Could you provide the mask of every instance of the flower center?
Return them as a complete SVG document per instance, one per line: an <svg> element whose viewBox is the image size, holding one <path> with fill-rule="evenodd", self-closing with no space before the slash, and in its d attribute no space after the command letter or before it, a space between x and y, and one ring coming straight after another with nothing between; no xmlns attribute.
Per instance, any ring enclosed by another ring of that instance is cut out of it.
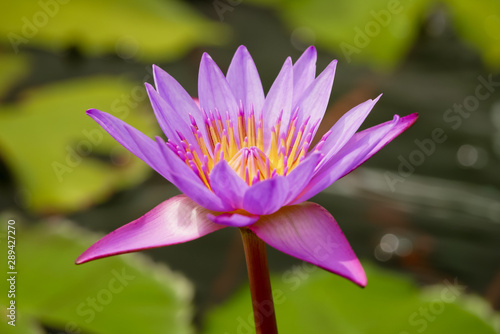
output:
<svg viewBox="0 0 500 334"><path fill-rule="evenodd" d="M269 159L259 148L254 146L250 147L245 147L239 150L228 162L230 166L247 184L251 185L263 179L269 178L276 173L276 169L272 165Z"/></svg>
<svg viewBox="0 0 500 334"><path fill-rule="evenodd" d="M298 165L304 158L309 148L316 124L308 126L308 118L298 128L298 111L293 114L287 127L282 129L281 114L278 118L275 125L271 127L271 141L266 155L264 147L263 120L261 115L256 119L253 109L246 118L242 106L237 117L237 132L228 113L224 122L218 110L206 112L202 110L204 118L206 136L203 136L198 125L191 115L191 128L197 143L190 143L179 133L181 142L177 143L169 139L167 144L200 178L210 189L209 175L212 168L221 160L226 160L233 169L247 184L251 185L262 180L270 178L276 175L286 175Z"/></svg>

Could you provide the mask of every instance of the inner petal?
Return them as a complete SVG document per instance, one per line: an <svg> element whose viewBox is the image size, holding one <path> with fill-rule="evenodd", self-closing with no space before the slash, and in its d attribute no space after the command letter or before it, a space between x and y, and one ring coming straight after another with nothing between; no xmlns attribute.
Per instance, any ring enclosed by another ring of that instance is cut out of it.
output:
<svg viewBox="0 0 500 334"><path fill-rule="evenodd" d="M229 166L248 184L251 185L261 180L270 178L276 172L274 167L267 156L258 147L253 146L249 147L242 147L228 162Z"/></svg>

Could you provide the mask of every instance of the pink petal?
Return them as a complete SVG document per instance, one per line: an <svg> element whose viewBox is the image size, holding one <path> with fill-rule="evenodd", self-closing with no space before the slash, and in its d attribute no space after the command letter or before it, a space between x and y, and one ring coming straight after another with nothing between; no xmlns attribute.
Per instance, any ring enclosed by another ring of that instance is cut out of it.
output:
<svg viewBox="0 0 500 334"><path fill-rule="evenodd" d="M192 169L187 166L172 150L168 148L163 140L159 136L156 143L160 152L159 158L163 159L163 164L168 166L169 173L166 178L178 188L178 189L189 197L199 205L210 210L222 212L225 211L230 211L233 209L230 204L221 200L217 195L210 191L200 178L194 173Z"/></svg>
<svg viewBox="0 0 500 334"><path fill-rule="evenodd" d="M237 227L245 227L253 224L258 221L260 217L257 215L244 215L236 213L223 213L223 214L216 216L212 214L207 214L207 218L213 222L219 224L226 226Z"/></svg>
<svg viewBox="0 0 500 334"><path fill-rule="evenodd" d="M244 108L245 116L248 117L251 110L253 109L257 115L260 115L264 101L264 94L261 81L257 69L251 56L245 46L240 46L236 52L229 67L227 74L227 80L237 101L241 101Z"/></svg>
<svg viewBox="0 0 500 334"><path fill-rule="evenodd" d="M337 180L352 171L364 162L379 150L404 131L415 122L417 118L417 114L412 114L401 118L396 115L393 120L376 126L355 134L342 148L340 151L323 164L323 165L316 173L305 190L293 203L293 205L307 200L320 192Z"/></svg>
<svg viewBox="0 0 500 334"><path fill-rule="evenodd" d="M79 264L104 257L147 249L171 245L185 242L196 239L225 227L214 223L205 217L210 211L201 207L195 203L185 195L179 195L165 201L157 206L152 210L136 220L123 226L103 237L77 258L76 263Z"/></svg>
<svg viewBox="0 0 500 334"><path fill-rule="evenodd" d="M337 223L327 210L315 203L306 202L299 205L285 207L272 215L263 217L256 223L248 227L261 239L269 245L287 254L310 263L346 278L363 287L367 284L367 280L364 270Z"/></svg>
<svg viewBox="0 0 500 334"><path fill-rule="evenodd" d="M182 119L181 115L187 115L184 110L180 113L164 100L160 95L150 84L146 83L145 86L154 112L160 126L168 139L177 144L179 144L182 140L177 133L181 133L187 140L190 143L196 148L198 154L202 154L202 153L199 147L191 129L184 119Z"/></svg>
<svg viewBox="0 0 500 334"><path fill-rule="evenodd" d="M271 87L266 97L263 107L262 113L264 125L264 146L265 152L268 152L271 142L271 129L276 123L282 112L281 129L286 129L290 120L292 108L293 88L293 75L291 58L287 58L280 72Z"/></svg>
<svg viewBox="0 0 500 334"><path fill-rule="evenodd" d="M312 152L304 161L300 162L298 166L288 173L286 177L289 184L294 186L289 187L288 194L285 203L289 203L293 201L304 189L309 183L314 174L315 169L322 156L321 152Z"/></svg>
<svg viewBox="0 0 500 334"><path fill-rule="evenodd" d="M255 215L267 215L275 212L283 206L288 192L288 183L285 176L275 176L275 177L258 182L250 187L245 193L243 203L243 209L248 212Z"/></svg>
<svg viewBox="0 0 500 334"><path fill-rule="evenodd" d="M174 78L157 66L153 65L153 72L156 89L161 97L169 107L175 111L184 122L187 125L191 124L189 116L191 114L195 120L205 140L207 140L206 128L203 126L204 122L203 116L201 111L197 104L193 99L186 91ZM173 127L174 129L179 130L181 129Z"/></svg>
<svg viewBox="0 0 500 334"><path fill-rule="evenodd" d="M90 109L85 112L116 140L123 146L132 153L158 172L161 175L168 179L168 172L162 162L161 155L153 140L145 135L141 132L119 119L109 114L96 109Z"/></svg>
<svg viewBox="0 0 500 334"><path fill-rule="evenodd" d="M303 53L293 66L293 76L294 80L293 89L293 101L292 105L295 105L306 89L314 80L316 75L316 66L317 54L315 46L309 46Z"/></svg>
<svg viewBox="0 0 500 334"><path fill-rule="evenodd" d="M239 109L236 100L230 87L224 75L216 64L208 54L204 53L201 60L199 72L198 90L200 107L207 112L211 111L214 112L216 108L221 114L225 122L226 113L228 114L232 122L236 138L238 138L237 113Z"/></svg>
<svg viewBox="0 0 500 334"><path fill-rule="evenodd" d="M364 102L353 108L343 115L330 129L331 133L324 143L320 151L325 154L324 160L327 161L341 149L351 138L354 135L366 118L380 98L381 94L374 100L369 100Z"/></svg>
<svg viewBox="0 0 500 334"><path fill-rule="evenodd" d="M308 129L315 124L319 125L325 113L329 101L334 80L337 62L335 59L322 72L307 88L299 99L296 105L294 105L293 109L298 108L298 124L301 124L306 118L310 117L308 124ZM313 133L313 139L317 129L317 126Z"/></svg>
<svg viewBox="0 0 500 334"><path fill-rule="evenodd" d="M247 183L233 170L224 159L214 166L209 177L212 190L223 202L230 203L234 209L239 209L243 207L243 198L245 193L249 187Z"/></svg>
<svg viewBox="0 0 500 334"><path fill-rule="evenodd" d="M415 123L418 117L418 113L414 113L400 118L397 123L382 140L380 140L374 148L355 166L346 172L342 177L349 173L358 167L389 143L398 136L405 131ZM355 134L352 139L355 141L360 141L360 140L369 136L376 131L379 131L380 128L389 126L392 121L388 121Z"/></svg>

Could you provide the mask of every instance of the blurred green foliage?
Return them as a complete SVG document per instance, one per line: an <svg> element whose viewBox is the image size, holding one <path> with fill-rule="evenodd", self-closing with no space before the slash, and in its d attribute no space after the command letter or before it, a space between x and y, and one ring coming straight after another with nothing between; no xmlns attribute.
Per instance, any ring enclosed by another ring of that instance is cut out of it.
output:
<svg viewBox="0 0 500 334"><path fill-rule="evenodd" d="M16 53L24 46L36 47L56 52L75 46L85 55L94 56L109 53L116 53L124 58L134 58L146 61L172 60L181 56L194 47L200 45L219 45L226 40L228 31L221 24L207 20L193 10L183 2L175 0L110 0L106 1L94 0L45 0L39 1L21 0L2 5L8 9L8 15L1 15L0 26L0 43L10 45Z"/></svg>
<svg viewBox="0 0 500 334"><path fill-rule="evenodd" d="M303 1L299 0L285 1L277 1L250 0L256 4L273 7L291 29L296 29L296 37L308 44L312 43L340 55L349 62L365 63L376 70L391 69L403 59L414 44L423 23L432 11L443 4L451 17L457 34L480 52L485 63L492 68L500 68L500 2L495 0L479 0L475 1L461 0L375 0L371 1L355 0L343 0L339 1L319 0Z"/></svg>
<svg viewBox="0 0 500 334"><path fill-rule="evenodd" d="M4 318L0 323L0 332L5 334L16 333L30 334L43 333L41 325L74 333L116 334L121 333L166 333L184 334L193 332L191 302L193 295L193 287L181 274L171 272L166 266L154 264L139 254L132 254L109 258L77 266L73 262L87 247L97 240L98 236L86 232L66 221L42 221L37 226L28 228L23 225L16 224L16 267L17 273L15 304L18 318L15 327L8 325ZM0 289L5 292L0 295L1 308L5 312L7 303L8 280L2 279L0 285ZM7 237L2 235L1 241L5 246Z"/></svg>
<svg viewBox="0 0 500 334"><path fill-rule="evenodd" d="M0 98L10 90L12 86L21 80L28 72L28 59L25 57L18 55L18 56L11 54L0 54Z"/></svg>
<svg viewBox="0 0 500 334"><path fill-rule="evenodd" d="M428 334L457 333L494 334L493 323L498 324L498 315L493 315L485 302L468 303L469 296L465 295L460 285L452 279L430 289L421 290L409 279L389 271L378 269L370 264L364 264L368 279L368 286L363 289L343 278L324 271L309 264L303 264L285 272L282 276L273 278L272 283L279 331L283 333L326 333L363 334L396 333L407 334L424 332ZM249 289L244 289L223 305L212 310L207 316L204 334L227 333L252 333L254 329ZM265 316L266 306L261 305L261 313Z"/></svg>
<svg viewBox="0 0 500 334"><path fill-rule="evenodd" d="M87 207L106 198L112 191L133 185L143 180L151 170L147 165L128 152L89 117L85 114L85 110L94 107L111 113L138 128L148 135L155 135L157 127L152 113L146 112L142 113L139 108L147 98L142 84L135 85L131 82L111 77L91 77L46 85L25 93L21 101L0 107L0 154L10 169L19 188L23 190L25 206L34 211L47 213L56 212L69 212Z"/></svg>

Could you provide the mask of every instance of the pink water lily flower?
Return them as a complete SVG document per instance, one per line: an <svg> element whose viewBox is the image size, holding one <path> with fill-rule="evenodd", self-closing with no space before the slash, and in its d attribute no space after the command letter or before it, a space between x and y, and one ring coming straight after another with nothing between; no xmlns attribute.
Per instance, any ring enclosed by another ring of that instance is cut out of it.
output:
<svg viewBox="0 0 500 334"><path fill-rule="evenodd" d="M312 148L311 143L326 110L333 83L337 61L333 61L316 77L316 49L310 46L295 63L287 59L268 93L264 93L257 69L247 49L240 45L234 56L225 76L208 54L202 56L199 73L198 93L199 105L175 79L158 67L153 67L155 88L146 82L146 88L157 119L168 140L158 137L153 140L129 125L107 113L92 108L86 112L122 145L150 166L184 193L164 201L145 215L105 236L81 255L76 262L81 263L108 256L186 242L226 227L248 228L259 238L269 245L283 252L346 278L361 286L365 286L367 281L361 265L335 220L328 211L319 205L306 201L355 169L416 121L417 115L413 114L403 117L396 116L391 120L360 132L356 132L380 97L362 103L349 111Z"/></svg>

